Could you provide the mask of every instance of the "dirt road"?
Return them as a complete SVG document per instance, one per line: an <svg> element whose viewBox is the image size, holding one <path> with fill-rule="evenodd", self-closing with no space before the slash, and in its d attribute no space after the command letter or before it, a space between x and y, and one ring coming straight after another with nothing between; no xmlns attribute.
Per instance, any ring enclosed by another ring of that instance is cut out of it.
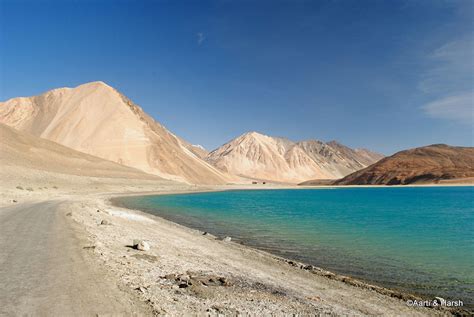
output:
<svg viewBox="0 0 474 317"><path fill-rule="evenodd" d="M133 299L133 295L119 289L104 269L92 264L92 258L86 254L91 250L83 249L88 243L69 216L66 216L67 210L61 201L47 201L35 203L21 204L0 209L0 315L13 316L25 315L56 316L127 315L146 315L150 312L143 303Z"/></svg>

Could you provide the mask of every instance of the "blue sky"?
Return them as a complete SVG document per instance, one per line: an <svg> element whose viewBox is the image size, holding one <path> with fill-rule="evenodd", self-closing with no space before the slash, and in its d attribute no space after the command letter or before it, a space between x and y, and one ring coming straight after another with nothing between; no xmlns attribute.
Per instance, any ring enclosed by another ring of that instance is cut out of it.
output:
<svg viewBox="0 0 474 317"><path fill-rule="evenodd" d="M0 1L0 100L21 96L36 95L53 88L78 85L90 81L102 80L121 91L170 130L189 141L212 149L247 131L255 131L296 140L310 139L337 140L352 147L364 147L390 154L398 150L435 143L473 146L473 96L474 78L473 41L474 1L350 1L67 1Z"/></svg>

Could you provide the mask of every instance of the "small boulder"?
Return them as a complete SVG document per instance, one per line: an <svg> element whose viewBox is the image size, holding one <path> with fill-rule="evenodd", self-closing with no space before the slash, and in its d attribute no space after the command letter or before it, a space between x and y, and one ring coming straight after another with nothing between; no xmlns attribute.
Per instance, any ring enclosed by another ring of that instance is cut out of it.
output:
<svg viewBox="0 0 474 317"><path fill-rule="evenodd" d="M133 243L133 247L138 250L142 251L146 251L150 250L150 244L147 242L143 240L134 240Z"/></svg>
<svg viewBox="0 0 474 317"><path fill-rule="evenodd" d="M225 242L229 242L233 239L232 238L228 236L224 238L223 241Z"/></svg>
<svg viewBox="0 0 474 317"><path fill-rule="evenodd" d="M107 220L105 219L101 221L101 225L110 225L110 222Z"/></svg>

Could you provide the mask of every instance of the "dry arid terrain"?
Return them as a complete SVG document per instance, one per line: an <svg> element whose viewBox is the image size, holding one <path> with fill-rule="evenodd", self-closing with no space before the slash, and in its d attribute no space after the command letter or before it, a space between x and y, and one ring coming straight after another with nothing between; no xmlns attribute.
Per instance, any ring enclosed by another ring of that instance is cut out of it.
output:
<svg viewBox="0 0 474 317"><path fill-rule="evenodd" d="M453 183L467 184L474 183L474 148L470 147L457 147L441 144L437 145L433 145L402 151L383 159L369 167L349 175L342 179L335 182L334 185L398 185L432 183L448 184Z"/></svg>
<svg viewBox="0 0 474 317"><path fill-rule="evenodd" d="M14 98L0 104L0 122L27 133L56 142L73 149L169 179L202 184L224 184L237 179L214 168L199 157L204 152L200 148L193 146L172 133L145 113L140 108L118 91L102 82L92 82L73 88L61 88L52 90L38 96Z"/></svg>
<svg viewBox="0 0 474 317"><path fill-rule="evenodd" d="M186 192L240 188L236 186L195 186L161 179L121 165L83 154L54 143L2 126L0 199L3 206L0 210L1 249L0 254L0 314L5 315L180 315L187 314L210 315L234 315L238 314L261 315L314 314L343 315L404 315L408 316L441 315L447 312L429 309L407 307L401 294L374 287L315 268L290 261L166 221L160 218L110 205L109 198L129 194ZM140 251L133 247L135 239L147 242L150 250Z"/></svg>

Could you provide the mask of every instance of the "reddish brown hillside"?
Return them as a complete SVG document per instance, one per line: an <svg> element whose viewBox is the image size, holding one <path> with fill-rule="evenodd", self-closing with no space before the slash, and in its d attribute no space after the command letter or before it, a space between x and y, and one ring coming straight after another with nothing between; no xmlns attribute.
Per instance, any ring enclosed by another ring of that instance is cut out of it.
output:
<svg viewBox="0 0 474 317"><path fill-rule="evenodd" d="M399 152L376 163L366 168L351 174L333 183L337 185L376 185L381 184L391 185L421 183L437 183L444 180L451 180L455 179L464 180L474 177L474 147L455 147L441 144L437 144L403 151Z"/></svg>

